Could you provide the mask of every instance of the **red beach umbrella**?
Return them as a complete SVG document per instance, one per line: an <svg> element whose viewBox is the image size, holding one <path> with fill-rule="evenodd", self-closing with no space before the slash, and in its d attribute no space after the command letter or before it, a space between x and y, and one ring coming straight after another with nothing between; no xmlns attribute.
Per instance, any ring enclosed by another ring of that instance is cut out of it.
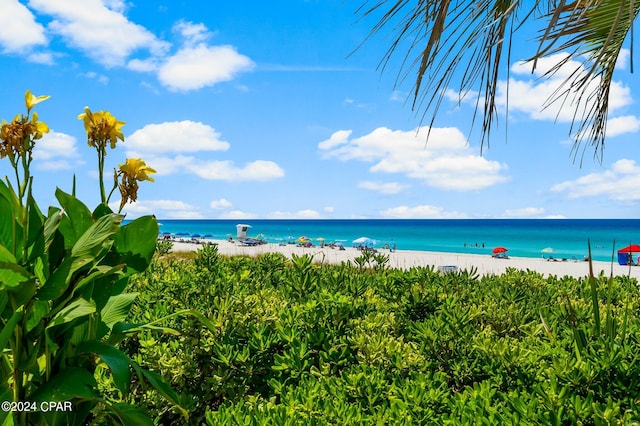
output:
<svg viewBox="0 0 640 426"><path fill-rule="evenodd" d="M495 254L500 253L504 253L508 251L509 250L503 247L496 247L491 251Z"/></svg>
<svg viewBox="0 0 640 426"><path fill-rule="evenodd" d="M633 244L618 250L618 253L640 253L640 245L634 244Z"/></svg>

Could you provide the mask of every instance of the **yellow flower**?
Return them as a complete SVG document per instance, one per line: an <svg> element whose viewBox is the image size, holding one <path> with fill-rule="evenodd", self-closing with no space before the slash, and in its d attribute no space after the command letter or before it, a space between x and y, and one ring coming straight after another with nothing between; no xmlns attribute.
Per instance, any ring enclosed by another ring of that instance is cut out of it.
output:
<svg viewBox="0 0 640 426"><path fill-rule="evenodd" d="M126 159L125 163L119 165L119 169L132 180L142 181L146 180L154 182L154 179L147 175L152 174L157 172L152 168L147 166L144 160L140 159L130 158L132 159Z"/></svg>
<svg viewBox="0 0 640 426"><path fill-rule="evenodd" d="M36 140L42 138L43 134L49 132L49 128L47 124L38 120L38 115L34 112L30 121L24 115L17 115L10 124L3 121L0 125L0 158L8 156L12 159L28 154L30 158Z"/></svg>
<svg viewBox="0 0 640 426"><path fill-rule="evenodd" d="M83 120L88 139L88 145L96 147L103 150L109 141L110 147L114 149L118 139L124 142L124 136L122 132L122 128L126 123L116 119L110 112L104 111L92 112L88 107L84 107L85 113L79 114L78 119Z"/></svg>
<svg viewBox="0 0 640 426"><path fill-rule="evenodd" d="M138 183L136 182L146 180L151 182L155 182L153 178L148 175L152 174L157 172L154 169L146 165L146 163L141 159L126 159L125 163L119 165L120 173L122 180L118 186L121 194L121 201L120 210L130 200L134 203L137 199Z"/></svg>
<svg viewBox="0 0 640 426"><path fill-rule="evenodd" d="M49 132L49 128L47 124L43 122L38 120L38 115L34 112L31 120L32 130L33 139L36 140L42 138L43 134Z"/></svg>
<svg viewBox="0 0 640 426"><path fill-rule="evenodd" d="M27 109L28 114L34 106L41 102L46 100L50 98L50 96L48 95L36 96L30 91L32 90L27 90L25 94L25 102Z"/></svg>

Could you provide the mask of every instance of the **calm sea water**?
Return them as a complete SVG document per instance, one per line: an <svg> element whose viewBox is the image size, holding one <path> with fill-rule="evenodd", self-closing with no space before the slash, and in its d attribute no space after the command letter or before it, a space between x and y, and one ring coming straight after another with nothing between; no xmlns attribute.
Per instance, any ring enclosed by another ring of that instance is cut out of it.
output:
<svg viewBox="0 0 640 426"><path fill-rule="evenodd" d="M570 258L574 256L581 259L588 254L587 244L590 239L593 258L597 260L610 261L614 251L630 244L640 244L640 219L521 219L413 220L360 220L161 220L160 232L189 237L195 235L216 239L227 239L231 234L235 239L237 222L251 225L248 235L253 237L262 236L270 242L288 241L304 235L312 239L322 238L326 241L340 241L349 246L354 239L365 236L379 241L377 246L396 244L398 249L481 254L490 255L493 248L499 246L507 248L509 256L540 257L544 248L553 247L553 256Z"/></svg>

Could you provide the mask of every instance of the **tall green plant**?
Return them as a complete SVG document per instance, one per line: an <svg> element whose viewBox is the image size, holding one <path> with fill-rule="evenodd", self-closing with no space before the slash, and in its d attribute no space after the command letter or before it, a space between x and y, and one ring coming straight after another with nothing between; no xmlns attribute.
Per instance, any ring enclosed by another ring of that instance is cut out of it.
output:
<svg viewBox="0 0 640 426"><path fill-rule="evenodd" d="M98 145L101 204L93 212L75 196L58 189L55 195L61 207L50 207L44 215L31 194L33 179L30 173L33 147L48 129L32 109L49 96L35 96L28 90L25 97L27 115L17 115L10 123L2 122L0 130L0 158L8 158L15 175L15 188L7 176L0 184L0 345L2 352L0 363L0 400L5 401L0 417L1 424L39 424L58 425L83 424L95 417L108 417L110 423L131 424L152 424L144 411L102 394L96 381L96 370L106 365L121 396L129 394L133 374L157 389L172 403L179 405L177 394L154 373L142 369L116 347L134 326L123 323L137 294L124 292L129 277L147 269L155 249L159 226L153 216L145 216L123 225L124 216L113 212L108 206L103 183L105 141L123 140L120 122L108 113L94 114L86 127L90 147ZM129 200L135 200L138 180L150 180L146 174L155 172L136 159L132 168L128 160L114 175L114 188L118 186L123 197L120 208ZM49 402L66 403L53 406Z"/></svg>

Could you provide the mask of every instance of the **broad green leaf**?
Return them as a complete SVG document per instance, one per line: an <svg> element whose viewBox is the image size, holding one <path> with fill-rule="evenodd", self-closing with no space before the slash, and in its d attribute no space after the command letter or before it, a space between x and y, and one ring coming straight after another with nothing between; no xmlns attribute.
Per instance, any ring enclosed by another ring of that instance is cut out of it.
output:
<svg viewBox="0 0 640 426"><path fill-rule="evenodd" d="M0 180L0 244L15 254L19 252L20 248L20 240L19 236L22 235L22 228L17 221L17 217L20 216L19 212L20 208L19 203L15 194L4 182Z"/></svg>
<svg viewBox="0 0 640 426"><path fill-rule="evenodd" d="M40 321L44 317L49 314L51 309L49 301L38 300L34 300L33 306L27 319L26 328L27 332L31 331Z"/></svg>
<svg viewBox="0 0 640 426"><path fill-rule="evenodd" d="M3 261L11 263L17 263L17 261L14 255L6 248L2 245L0 245L0 261Z"/></svg>
<svg viewBox="0 0 640 426"><path fill-rule="evenodd" d="M124 425L147 426L153 426L154 424L147 413L141 408L135 407L135 406L123 403L117 403L112 405L109 407L113 412L115 417Z"/></svg>
<svg viewBox="0 0 640 426"><path fill-rule="evenodd" d="M44 218L33 197L29 195L27 202L29 218L28 222L27 243L29 254L29 258L32 262L35 258L41 257L44 253L45 248L44 229Z"/></svg>
<svg viewBox="0 0 640 426"><path fill-rule="evenodd" d="M116 236L114 242L114 248L119 256L119 263L125 263L127 267L139 272L144 271L148 266L155 251L159 228L156 219L152 216L142 216L123 226L120 231Z"/></svg>
<svg viewBox="0 0 640 426"><path fill-rule="evenodd" d="M35 279L34 275L19 265L18 264L4 261L0 261L0 288L9 287L15 287L25 282Z"/></svg>
<svg viewBox="0 0 640 426"><path fill-rule="evenodd" d="M74 301L57 313L47 326L47 329L71 322L75 319L92 314L96 311L95 306L87 300L81 298Z"/></svg>
<svg viewBox="0 0 640 426"><path fill-rule="evenodd" d="M108 205L100 203L95 209L94 208L93 215L96 220L103 216L114 213Z"/></svg>
<svg viewBox="0 0 640 426"><path fill-rule="evenodd" d="M54 238L56 232L59 226L64 215L64 213L58 209L51 208L48 213L49 215L46 220L44 226L45 246L48 250Z"/></svg>
<svg viewBox="0 0 640 426"><path fill-rule="evenodd" d="M57 188L55 195L65 212L65 219L63 219L59 226L65 237L65 247L72 247L79 239L91 226L94 222L90 211L81 201L74 197Z"/></svg>
<svg viewBox="0 0 640 426"><path fill-rule="evenodd" d="M3 327L0 333L0 350L2 350L6 347L10 337L13 332L16 325L21 320L23 315L23 311L22 306L15 311Z"/></svg>
<svg viewBox="0 0 640 426"><path fill-rule="evenodd" d="M124 216L115 214L101 217L90 227L82 235L73 247L71 253L74 260L73 271L77 270L88 263L94 261L103 250L106 251L113 243L113 236L118 230Z"/></svg>
<svg viewBox="0 0 640 426"><path fill-rule="evenodd" d="M61 296L67 290L72 273L71 268L73 259L70 257L66 257L63 261L52 273L42 287L38 293L38 297L43 300L52 300Z"/></svg>
<svg viewBox="0 0 640 426"><path fill-rule="evenodd" d="M131 382L130 359L124 353L112 346L96 340L81 342L77 349L77 354L86 353L93 353L99 356L110 368L115 384L123 394L128 394Z"/></svg>
<svg viewBox="0 0 640 426"><path fill-rule="evenodd" d="M33 393L29 399L36 402L51 401L66 401L76 398L94 400L99 396L96 382L92 374L86 369L75 367L69 367L62 370L42 385Z"/></svg>
<svg viewBox="0 0 640 426"><path fill-rule="evenodd" d="M116 323L123 321L129 313L131 306L137 297L139 293L122 293L109 298L106 304L101 311L101 316L102 320L107 326L111 330Z"/></svg>
<svg viewBox="0 0 640 426"><path fill-rule="evenodd" d="M77 291L81 289L85 286L95 281L99 278L114 276L121 275L123 267L122 265L110 266L100 265L95 267L91 270L90 274L79 281L76 285L75 290Z"/></svg>

